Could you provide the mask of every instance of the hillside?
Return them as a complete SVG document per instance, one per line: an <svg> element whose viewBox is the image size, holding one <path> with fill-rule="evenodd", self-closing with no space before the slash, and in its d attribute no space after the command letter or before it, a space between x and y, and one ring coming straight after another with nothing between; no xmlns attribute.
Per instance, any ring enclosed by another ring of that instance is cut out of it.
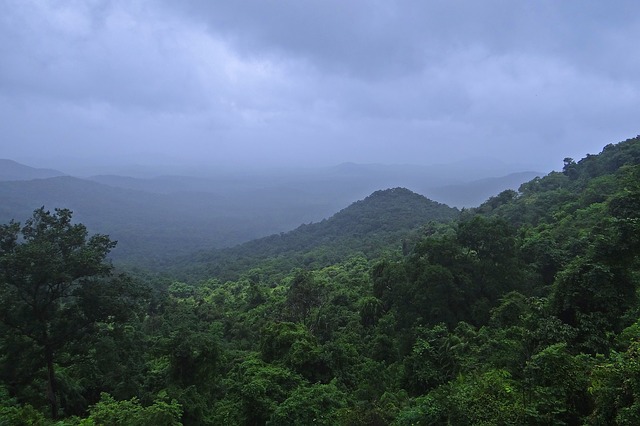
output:
<svg viewBox="0 0 640 426"><path fill-rule="evenodd" d="M356 202L327 219L320 222L303 225L290 232L278 234L245 243L237 247L192 256L180 260L173 269L173 273L180 277L201 278L208 276L224 279L235 278L240 271L259 266L268 260L273 272L286 272L295 266L316 267L327 265L340 261L354 253L363 253L369 256L375 256L387 251L396 251L402 247L402 240L410 235L411 231L432 221L443 222L452 220L459 214L458 210L430 200L425 197L403 188L395 188L375 192L364 199Z"/></svg>
<svg viewBox="0 0 640 426"><path fill-rule="evenodd" d="M621 179L640 163L640 136L619 143L606 145L600 154L596 155L589 154L577 162L570 158L565 158L563 170L559 172L553 172L543 177L538 177L521 185L517 191L506 190L496 196L490 197L474 211L482 214L501 217L518 227L527 224L535 226L555 223L567 214L572 216L582 208L604 206L619 189Z"/></svg>
<svg viewBox="0 0 640 426"><path fill-rule="evenodd" d="M564 170L524 183L518 191L506 190L474 209L462 212L459 220L429 230L405 257L382 251L373 260L348 250L336 256L333 264L305 263L309 247L326 236L327 243L350 231L363 247L363 236L389 222L375 222L375 215L395 206L394 198L407 196L405 189L379 192L322 223L304 226L291 233L247 244L209 261L224 261L224 268L210 270L210 278L236 264L238 280L226 282L208 279L199 286L174 287L174 300L192 304L202 315L211 314L224 324L222 341L241 350L211 413L218 419L283 419L285 415L303 417L310 407L322 407L336 425L497 424L636 424L640 398L637 358L640 339L640 255L640 137L610 146L577 162L566 158ZM244 410L247 398L242 389L262 383L267 372L272 387L287 373L299 374L304 382L273 398L274 409ZM306 267L283 275L266 259L257 265L248 255L262 251L273 260L291 259L289 266ZM386 207L370 210L371 227L359 214L359 208L379 201ZM333 254L341 242L325 251Z"/></svg>
<svg viewBox="0 0 640 426"><path fill-rule="evenodd" d="M28 180L35 179L41 179L66 175L58 170L36 168L30 167L8 159L0 159L0 181Z"/></svg>
<svg viewBox="0 0 640 426"><path fill-rule="evenodd" d="M640 338L639 306L640 270L640 138L633 138L578 161L566 159L564 170L531 180L516 190L505 190L474 209L461 212L460 219L420 232L418 243L404 256L383 250L361 255L370 234L396 223L396 218L426 203L405 189L380 191L323 222L198 258L209 267L200 285L173 284L168 297L177 306L189 306L202 317L217 323L222 331L220 342L240 352L226 352L234 357L220 391L209 390L216 401L209 414L219 421L231 418L240 423L300 418L321 406L328 424L358 425L497 424L636 424L640 411L637 360ZM255 410L244 390L266 384L283 394L261 394L260 400L274 404ZM301 268L282 273L283 267ZM302 381L287 387L295 377Z"/></svg>

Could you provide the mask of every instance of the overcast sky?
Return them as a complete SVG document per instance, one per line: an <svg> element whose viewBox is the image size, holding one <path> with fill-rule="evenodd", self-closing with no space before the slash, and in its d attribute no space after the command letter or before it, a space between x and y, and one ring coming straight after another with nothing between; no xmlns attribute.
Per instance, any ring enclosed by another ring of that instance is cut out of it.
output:
<svg viewBox="0 0 640 426"><path fill-rule="evenodd" d="M446 163L471 157L492 158L541 171L561 168L564 156L579 157L640 133L640 1L532 0L520 1L332 0L314 1L292 0L219 1L197 0L0 0L0 156L49 167L64 166L74 159L91 164L194 164L218 167L233 165L334 165L342 162L412 164Z"/></svg>

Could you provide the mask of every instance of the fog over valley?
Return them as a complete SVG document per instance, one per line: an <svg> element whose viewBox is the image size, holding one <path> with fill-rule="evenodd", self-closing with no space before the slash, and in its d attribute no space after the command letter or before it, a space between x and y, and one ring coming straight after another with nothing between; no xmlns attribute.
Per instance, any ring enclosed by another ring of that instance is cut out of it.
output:
<svg viewBox="0 0 640 426"><path fill-rule="evenodd" d="M481 166L476 168L463 163L431 167L342 164L334 167L321 168L265 170L248 173L219 171L209 176L164 175L152 177L136 177L117 175L72 176L61 171L50 169L38 169L8 160L0 160L0 198L11 201L0 206L0 221L28 217L35 207L44 206L50 209L62 206L72 209L77 219L88 225L91 231L107 233L120 243L113 253L115 259L141 262L149 265L198 250L231 246L253 239L291 230L304 223L320 221L379 189L405 186L436 201L456 207L475 207L489 197L507 188L518 189L521 183L544 174L534 172L514 173L487 179L478 179L489 171ZM506 165L500 165L491 171L508 170Z"/></svg>

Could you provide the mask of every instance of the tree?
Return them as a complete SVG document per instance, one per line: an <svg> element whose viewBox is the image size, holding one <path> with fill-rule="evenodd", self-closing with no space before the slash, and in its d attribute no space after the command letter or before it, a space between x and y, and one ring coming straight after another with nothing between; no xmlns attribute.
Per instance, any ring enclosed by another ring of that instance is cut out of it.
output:
<svg viewBox="0 0 640 426"><path fill-rule="evenodd" d="M71 224L72 212L67 209L56 209L53 214L43 208L34 211L33 215L22 228L16 221L0 227L0 323L6 328L5 333L16 338L30 341L37 351L40 365L46 366L46 398L51 408L51 417L56 418L58 414L58 398L56 386L55 363L59 354L67 345L77 342L99 322L118 322L127 313L115 300L126 300L128 296L112 291L100 291L108 288L103 280L111 276L112 268L104 259L116 243L107 236L98 234L89 237L86 227L81 224Z"/></svg>
<svg viewBox="0 0 640 426"><path fill-rule="evenodd" d="M384 313L383 305L381 301L375 297L371 296L368 296L360 300L360 317L362 325L366 327L374 326L378 320Z"/></svg>
<svg viewBox="0 0 640 426"><path fill-rule="evenodd" d="M453 339L449 334L445 325L441 323L429 329L416 329L421 335L414 345L411 353L404 358L405 388L410 394L420 395L454 378L459 369L458 361L452 348Z"/></svg>
<svg viewBox="0 0 640 426"><path fill-rule="evenodd" d="M563 174L567 176L572 179L575 179L578 175L577 165L575 161L571 158L567 157L563 160L564 164L563 169Z"/></svg>
<svg viewBox="0 0 640 426"><path fill-rule="evenodd" d="M424 395L415 399L413 404L403 409L396 418L393 425L501 425L524 424L524 411L520 395L517 391L517 383L508 371L499 369L492 369L480 374L460 375L456 378Z"/></svg>
<svg viewBox="0 0 640 426"><path fill-rule="evenodd" d="M260 349L262 357L267 363L280 363L312 381L325 380L329 374L328 367L322 353L321 347L318 343L316 338L303 324L287 322L269 323L263 328Z"/></svg>
<svg viewBox="0 0 640 426"><path fill-rule="evenodd" d="M340 391L334 381L327 384L316 383L309 386L300 386L293 391L287 399L276 408L267 424L275 426L296 424L301 425L335 425L338 421L340 409L346 407L346 395Z"/></svg>
<svg viewBox="0 0 640 426"><path fill-rule="evenodd" d="M294 390L303 383L302 377L286 368L270 364L250 356L233 367L226 379L221 382L224 390L224 397L216 402L212 411L213 413L211 424L265 425L278 406L288 398Z"/></svg>
<svg viewBox="0 0 640 426"><path fill-rule="evenodd" d="M309 324L310 315L313 308L321 306L323 299L323 289L315 281L312 275L308 272L300 270L296 272L286 296L286 306L294 320L299 321L305 324Z"/></svg>
<svg viewBox="0 0 640 426"><path fill-rule="evenodd" d="M625 425L640 424L640 344L637 325L632 328L636 330L627 350L623 352L612 351L610 357L594 367L591 377L591 385L589 389L594 398L595 408L590 415L590 424L614 424Z"/></svg>
<svg viewBox="0 0 640 426"><path fill-rule="evenodd" d="M634 306L636 299L633 277L626 268L611 266L603 262L595 261L587 257L577 257L558 275L551 298L551 305L554 312L562 321L574 327L580 328L584 326L584 321L592 322L597 316L601 320L596 328L599 333L605 333L612 330L619 331L622 324L622 316L630 308ZM586 333L592 336L593 332Z"/></svg>
<svg viewBox="0 0 640 426"><path fill-rule="evenodd" d="M136 396L129 400L117 401L109 394L103 393L99 402L94 405L90 410L90 417L80 424L87 425L103 425L107 424L111 425L146 426L182 426L180 420L182 413L182 408L174 399L169 402L158 399L154 401L152 405L146 406L142 406Z"/></svg>
<svg viewBox="0 0 640 426"><path fill-rule="evenodd" d="M592 410L590 396L588 390L589 382L590 358L583 355L574 356L569 353L566 343L559 343L547 347L531 357L524 369L525 380L524 401L527 414L527 424L535 425L564 424L584 424L584 418Z"/></svg>

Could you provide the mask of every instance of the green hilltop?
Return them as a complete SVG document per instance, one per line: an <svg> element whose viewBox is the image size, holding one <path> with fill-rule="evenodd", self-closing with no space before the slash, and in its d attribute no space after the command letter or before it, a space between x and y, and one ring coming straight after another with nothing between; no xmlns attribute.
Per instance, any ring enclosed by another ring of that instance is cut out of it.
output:
<svg viewBox="0 0 640 426"><path fill-rule="evenodd" d="M174 274L188 279L212 277L225 280L237 278L242 271L257 267L268 268L274 276L298 266L307 268L325 266L341 261L354 254L362 254L372 258L385 252L396 251L402 247L403 241L411 236L411 232L431 222L447 222L458 216L459 211L403 188L378 190L364 199L356 202L327 219L320 222L302 225L292 231L273 235L245 243L236 247L201 253L195 256L185 257L172 265Z"/></svg>

